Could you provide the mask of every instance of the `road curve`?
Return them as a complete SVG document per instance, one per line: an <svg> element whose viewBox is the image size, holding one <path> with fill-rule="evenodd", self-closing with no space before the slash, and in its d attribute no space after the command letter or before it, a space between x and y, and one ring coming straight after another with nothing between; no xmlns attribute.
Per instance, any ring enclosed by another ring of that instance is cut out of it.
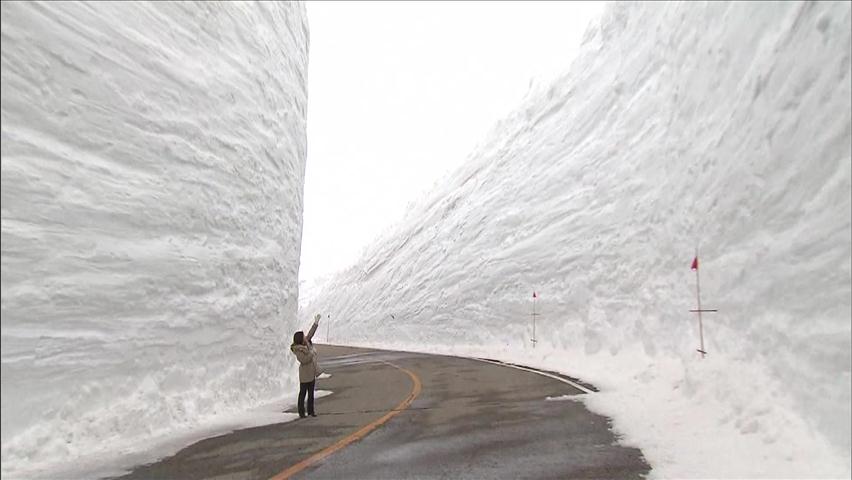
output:
<svg viewBox="0 0 852 480"><path fill-rule="evenodd" d="M138 467L121 479L179 478L258 479L282 478L377 479L438 478L454 479L643 478L650 469L639 450L618 445L607 418L591 413L580 401L545 401L547 397L584 394L580 389L560 380L558 375L543 376L534 372L476 360L443 356L319 345L321 364L331 378L320 380L318 387L334 394L316 400L318 417L240 430L201 441L155 463Z"/></svg>

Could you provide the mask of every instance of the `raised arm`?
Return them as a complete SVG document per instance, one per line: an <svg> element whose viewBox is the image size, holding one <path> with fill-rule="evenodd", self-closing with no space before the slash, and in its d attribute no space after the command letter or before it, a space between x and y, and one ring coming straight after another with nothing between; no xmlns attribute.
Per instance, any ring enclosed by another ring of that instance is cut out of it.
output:
<svg viewBox="0 0 852 480"><path fill-rule="evenodd" d="M321 317L321 314L317 314L314 319L314 322L307 335L306 338L307 341L311 341L318 327L318 324Z"/></svg>

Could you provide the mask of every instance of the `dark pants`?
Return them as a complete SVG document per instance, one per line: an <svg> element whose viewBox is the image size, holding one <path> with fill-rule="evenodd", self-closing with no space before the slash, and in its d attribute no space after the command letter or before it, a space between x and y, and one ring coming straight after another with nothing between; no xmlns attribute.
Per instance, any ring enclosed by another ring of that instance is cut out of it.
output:
<svg viewBox="0 0 852 480"><path fill-rule="evenodd" d="M300 383L300 389L298 397L298 410L300 417L305 417L305 396L307 392L307 412L310 416L315 414L314 405L314 395L315 381Z"/></svg>

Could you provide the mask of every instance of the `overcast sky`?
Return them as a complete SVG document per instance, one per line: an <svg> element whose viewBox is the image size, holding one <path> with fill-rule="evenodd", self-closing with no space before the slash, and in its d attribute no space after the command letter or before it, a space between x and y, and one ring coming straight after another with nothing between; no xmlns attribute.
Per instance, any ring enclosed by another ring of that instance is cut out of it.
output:
<svg viewBox="0 0 852 480"><path fill-rule="evenodd" d="M448 171L458 167L494 124L520 103L533 78L547 80L569 68L589 21L600 14L603 5L595 2L307 2L310 30L308 106L308 150L300 279L310 281L350 266L370 242L401 218L409 202L417 200Z"/></svg>

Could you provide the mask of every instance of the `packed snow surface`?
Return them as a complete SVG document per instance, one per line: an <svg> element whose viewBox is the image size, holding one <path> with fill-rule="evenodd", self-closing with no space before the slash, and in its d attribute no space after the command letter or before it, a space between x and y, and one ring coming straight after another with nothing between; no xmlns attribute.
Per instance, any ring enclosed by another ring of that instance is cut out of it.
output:
<svg viewBox="0 0 852 480"><path fill-rule="evenodd" d="M411 209L404 219L367 249L359 263L331 278L302 309L302 315L331 314L331 342L485 356L561 370L593 383L602 390L584 397L590 408L611 416L624 441L640 447L661 478L840 477L850 476L850 305L852 299L850 214L851 188L850 2L757 2L612 3L586 34L582 51L566 73L548 88L530 92L524 104L498 125L466 162ZM703 316L707 357L701 360L697 317L687 311L696 306L696 274L689 269L698 246L703 307L720 310ZM532 349L532 291L538 292L537 348Z"/></svg>
<svg viewBox="0 0 852 480"><path fill-rule="evenodd" d="M50 3L2 2L2 477L63 476L51 468L71 465L83 458L129 450L171 431L184 431L278 398L295 383L286 337L295 325L306 146L306 84L308 36L305 7L297 3Z"/></svg>

